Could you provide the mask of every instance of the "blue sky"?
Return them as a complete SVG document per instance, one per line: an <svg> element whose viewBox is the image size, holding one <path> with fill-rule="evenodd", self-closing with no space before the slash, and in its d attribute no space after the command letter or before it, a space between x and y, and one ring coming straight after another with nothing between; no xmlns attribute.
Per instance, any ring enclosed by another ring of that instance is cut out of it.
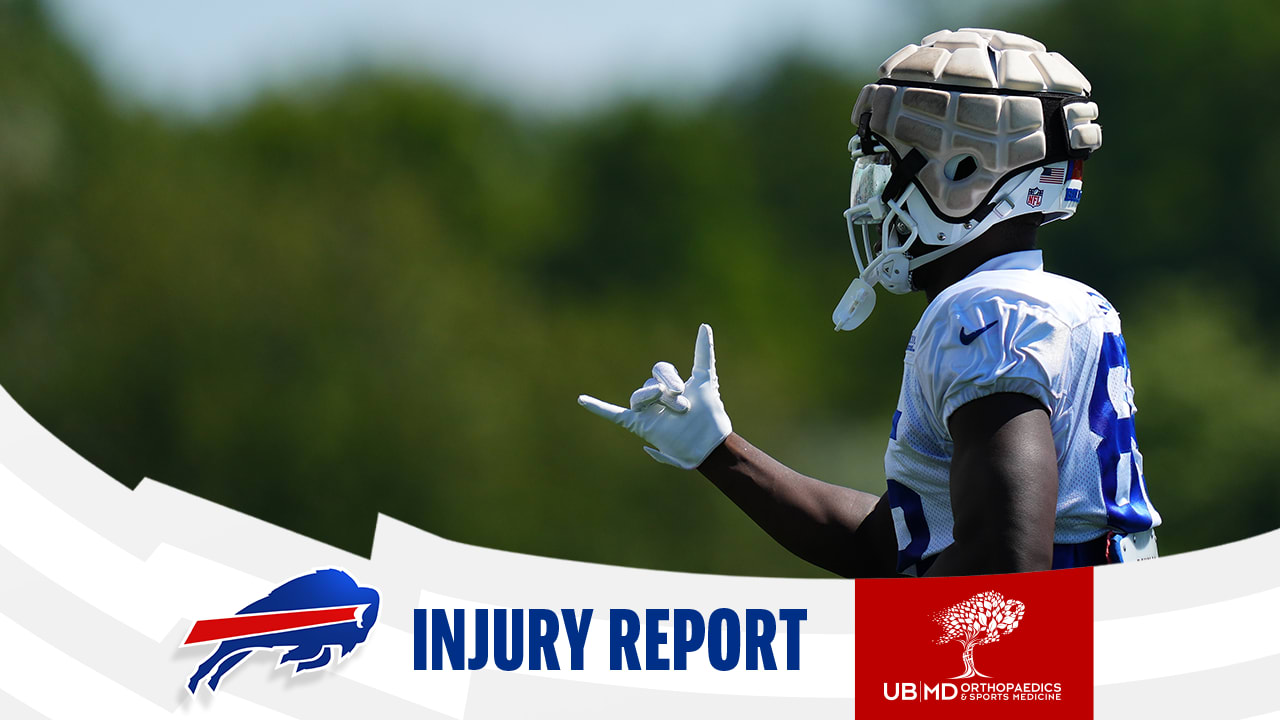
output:
<svg viewBox="0 0 1280 720"><path fill-rule="evenodd" d="M48 0L57 20L106 77L127 96L171 108L200 112L236 105L263 87L335 71L356 63L421 70L462 83L526 109L554 111L594 106L622 95L649 94L691 98L752 71L781 52L798 47L851 68L873 67L889 53L941 25L975 24L1014 0L934 0L928 2L855 0L652 0L642 3L586 2L575 0L441 2L433 0Z"/></svg>

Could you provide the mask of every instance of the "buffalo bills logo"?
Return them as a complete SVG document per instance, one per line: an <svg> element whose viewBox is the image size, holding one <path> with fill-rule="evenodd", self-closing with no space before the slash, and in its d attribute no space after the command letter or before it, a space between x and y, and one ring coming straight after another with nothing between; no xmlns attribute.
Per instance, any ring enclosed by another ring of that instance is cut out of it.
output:
<svg viewBox="0 0 1280 720"><path fill-rule="evenodd" d="M1037 207L1041 205L1044 192L1040 187L1033 187L1028 192L1026 203L1029 207Z"/></svg>
<svg viewBox="0 0 1280 720"><path fill-rule="evenodd" d="M322 569L286 582L261 599L247 606L231 617L196 621L183 646L219 642L215 649L199 666L188 683L188 689L193 695L206 676L209 689L215 691L225 674L256 651L284 649L279 665L294 662L294 674L320 668L335 660L334 647L341 649L340 661L366 639L377 618L380 594L372 588L360 587L346 572L336 569Z"/></svg>

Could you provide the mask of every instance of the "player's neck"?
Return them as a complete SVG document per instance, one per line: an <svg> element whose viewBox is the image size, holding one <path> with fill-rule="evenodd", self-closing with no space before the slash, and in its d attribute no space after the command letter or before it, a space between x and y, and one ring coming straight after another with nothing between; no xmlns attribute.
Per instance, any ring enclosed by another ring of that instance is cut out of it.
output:
<svg viewBox="0 0 1280 720"><path fill-rule="evenodd" d="M946 288L964 278L981 265L996 257L1012 252L1035 249L1037 225L1004 223L993 227L981 236L945 256L918 269L913 272L913 283L925 293L930 302Z"/></svg>

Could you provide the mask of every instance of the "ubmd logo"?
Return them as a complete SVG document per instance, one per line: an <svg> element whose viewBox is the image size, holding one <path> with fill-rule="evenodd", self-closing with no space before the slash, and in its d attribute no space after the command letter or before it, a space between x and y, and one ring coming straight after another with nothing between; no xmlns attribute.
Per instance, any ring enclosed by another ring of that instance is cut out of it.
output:
<svg viewBox="0 0 1280 720"><path fill-rule="evenodd" d="M973 658L974 647L997 642L1017 628L1025 612L1025 604L1013 599L1006 600L999 592L989 591L977 595L934 615L932 619L942 627L943 632L936 642L941 646L953 641L961 644L964 673L950 679L963 679L976 676L990 677L976 670Z"/></svg>
<svg viewBox="0 0 1280 720"><path fill-rule="evenodd" d="M940 646L955 642L961 646L962 673L950 679L955 680L989 676L979 671L975 664L974 651L977 647L998 642L1017 628L1025 613L1025 604L1017 600L1004 598L999 592L985 591L930 616L941 629L941 634L935 642ZM910 682L883 683L883 697L891 701L941 701L956 700L981 701L1040 701L1061 699L1061 684L1045 682L990 682L974 681L965 683L939 682L934 684Z"/></svg>

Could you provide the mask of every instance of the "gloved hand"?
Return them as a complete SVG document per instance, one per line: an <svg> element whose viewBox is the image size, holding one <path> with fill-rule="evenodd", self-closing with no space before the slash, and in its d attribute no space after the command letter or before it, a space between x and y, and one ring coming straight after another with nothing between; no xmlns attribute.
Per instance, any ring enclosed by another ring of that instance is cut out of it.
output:
<svg viewBox="0 0 1280 720"><path fill-rule="evenodd" d="M719 395L711 326L702 323L696 341L692 375L687 382L681 381L674 366L666 362L655 364L651 378L631 395L631 409L619 407L587 395L579 395L578 402L586 409L631 431L656 448L644 447L645 451L656 460L685 469L696 468L732 431L731 423Z"/></svg>

